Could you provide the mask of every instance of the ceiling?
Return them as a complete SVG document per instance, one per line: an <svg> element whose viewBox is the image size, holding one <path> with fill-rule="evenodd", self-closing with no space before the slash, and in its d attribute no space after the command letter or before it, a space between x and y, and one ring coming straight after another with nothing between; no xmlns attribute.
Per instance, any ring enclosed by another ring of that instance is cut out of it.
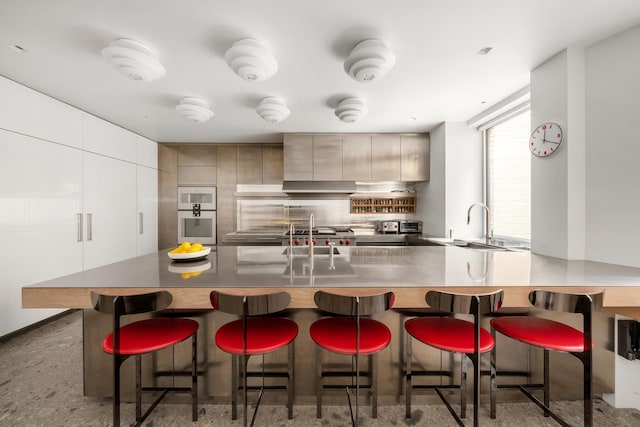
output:
<svg viewBox="0 0 640 427"><path fill-rule="evenodd" d="M465 121L529 84L529 71L566 47L594 42L640 22L639 0L480 0L398 0L327 0L321 1L275 0L268 1L174 0L1 0L0 5L0 74L158 142L262 142L281 141L283 132L426 132L444 121ZM168 74L157 82L143 83L126 79L101 57L101 50L119 37L135 39L154 49ZM233 73L224 60L224 52L240 38L256 38L268 46L278 62L278 73L265 82L246 82ZM369 38L383 39L396 55L396 64L384 78L366 84L351 80L342 67L351 49L360 41ZM174 108L187 95L207 100L216 116L204 124L186 121ZM267 96L283 97L292 113L281 123L269 124L254 111L260 100ZM352 96L363 98L370 112L356 123L342 123L333 113L340 99ZM483 47L493 47L488 55L477 54ZM20 45L27 53L19 53L9 47Z"/></svg>

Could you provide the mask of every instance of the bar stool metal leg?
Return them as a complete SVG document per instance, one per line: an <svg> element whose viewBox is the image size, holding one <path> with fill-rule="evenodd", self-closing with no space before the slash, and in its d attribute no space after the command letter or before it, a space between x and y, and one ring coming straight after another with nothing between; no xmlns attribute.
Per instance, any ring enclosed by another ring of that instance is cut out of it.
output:
<svg viewBox="0 0 640 427"><path fill-rule="evenodd" d="M372 418L377 418L378 393L377 386L378 375L377 368L377 354L376 353L369 355L369 365L370 379L372 398Z"/></svg>
<svg viewBox="0 0 640 427"><path fill-rule="evenodd" d="M238 360L239 356L235 355L232 355L232 386L231 390L232 406L232 420L237 420L237 401L238 383L239 371Z"/></svg>
<svg viewBox="0 0 640 427"><path fill-rule="evenodd" d="M549 350L544 348L543 355L543 394L544 404L547 408L550 407L550 386L549 363ZM549 418L549 412L544 411L544 416Z"/></svg>
<svg viewBox="0 0 640 427"><path fill-rule="evenodd" d="M197 370L197 333L195 333L192 338L192 401L192 421L197 421L198 415L197 400L198 402L197 377L198 373Z"/></svg>
<svg viewBox="0 0 640 427"><path fill-rule="evenodd" d="M406 337L406 405L406 411L405 415L407 419L411 418L412 382L412 337L409 333L405 333Z"/></svg>
<svg viewBox="0 0 640 427"><path fill-rule="evenodd" d="M467 373L467 357L465 354L461 354L461 372L460 395L460 418L466 418L466 399L467 391L466 393Z"/></svg>
<svg viewBox="0 0 640 427"><path fill-rule="evenodd" d="M293 411L294 389L295 384L294 377L294 373L295 355L294 346L293 342L288 345L288 361L289 359L288 368L288 383L287 387L288 395L288 419L293 419Z"/></svg>
<svg viewBox="0 0 640 427"><path fill-rule="evenodd" d="M316 346L316 358L317 362L316 371L316 387L317 409L317 418L322 418L322 411L323 377L323 354L322 349L318 346Z"/></svg>

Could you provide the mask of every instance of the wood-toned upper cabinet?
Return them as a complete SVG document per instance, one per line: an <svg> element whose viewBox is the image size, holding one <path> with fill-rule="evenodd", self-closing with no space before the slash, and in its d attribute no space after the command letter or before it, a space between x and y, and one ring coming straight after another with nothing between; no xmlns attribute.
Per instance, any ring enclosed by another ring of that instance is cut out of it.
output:
<svg viewBox="0 0 640 427"><path fill-rule="evenodd" d="M312 181L314 177L313 174L313 135L305 135L285 134L283 139L284 155L284 181Z"/></svg>
<svg viewBox="0 0 640 427"><path fill-rule="evenodd" d="M383 135L373 135L371 141L372 168L371 175L371 179L375 181L401 181L401 138L399 134L385 134Z"/></svg>
<svg viewBox="0 0 640 427"><path fill-rule="evenodd" d="M419 134L417 135L401 135L401 181L428 181L430 174L430 139L428 134Z"/></svg>
<svg viewBox="0 0 640 427"><path fill-rule="evenodd" d="M237 145L237 184L262 184L263 167L262 152L262 145Z"/></svg>
<svg viewBox="0 0 640 427"><path fill-rule="evenodd" d="M268 144L263 146L262 157L263 164L262 165L262 180L263 184L281 184L283 181L283 145L272 145Z"/></svg>
<svg viewBox="0 0 640 427"><path fill-rule="evenodd" d="M361 134L350 134L342 136L342 178L346 181L370 181L372 178L372 152L371 135Z"/></svg>
<svg viewBox="0 0 640 427"><path fill-rule="evenodd" d="M342 135L315 135L313 138L313 181L343 181L342 146Z"/></svg>

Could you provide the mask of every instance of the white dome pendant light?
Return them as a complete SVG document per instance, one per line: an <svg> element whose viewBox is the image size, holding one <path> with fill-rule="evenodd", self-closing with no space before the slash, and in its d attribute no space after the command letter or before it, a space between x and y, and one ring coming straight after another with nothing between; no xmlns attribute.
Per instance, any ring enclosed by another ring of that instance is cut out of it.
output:
<svg viewBox="0 0 640 427"><path fill-rule="evenodd" d="M167 71L159 61L156 54L149 48L143 44L134 40L123 38L115 40L107 47L101 51L102 57L111 63L117 71L134 81L153 82L165 76Z"/></svg>
<svg viewBox="0 0 640 427"><path fill-rule="evenodd" d="M175 108L185 119L201 123L210 120L214 115L214 113L206 102L198 98L190 97L185 97Z"/></svg>
<svg viewBox="0 0 640 427"><path fill-rule="evenodd" d="M358 43L351 51L344 64L345 71L354 79L361 82L367 82L381 79L394 65L396 59L394 54L384 42L376 39L368 39Z"/></svg>
<svg viewBox="0 0 640 427"><path fill-rule="evenodd" d="M266 80L273 76L277 72L278 66L277 62L266 46L257 40L253 39L241 39L225 52L225 60L229 66L238 76L247 81L254 81L258 82Z"/></svg>
<svg viewBox="0 0 640 427"><path fill-rule="evenodd" d="M353 123L357 121L368 113L368 109L362 100L354 97L349 97L351 98L346 98L341 101L335 111L335 115L342 121L348 123Z"/></svg>
<svg viewBox="0 0 640 427"><path fill-rule="evenodd" d="M270 123L277 123L282 121L288 117L291 111L286 107L286 103L283 99L276 97L265 97L259 104L256 109L256 112L266 121Z"/></svg>

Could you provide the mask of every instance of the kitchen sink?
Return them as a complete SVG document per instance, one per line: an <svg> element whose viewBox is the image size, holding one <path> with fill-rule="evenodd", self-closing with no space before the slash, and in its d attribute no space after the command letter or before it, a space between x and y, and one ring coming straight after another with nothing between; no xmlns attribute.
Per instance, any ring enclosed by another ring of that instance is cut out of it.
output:
<svg viewBox="0 0 640 427"><path fill-rule="evenodd" d="M309 252L308 246L306 247L293 247L293 256L308 256ZM331 247L325 246L320 247L315 247L313 251L314 256L317 255L329 255ZM335 247L333 247L333 255L340 255L340 251ZM289 249L287 246L282 253L282 255L289 255Z"/></svg>
<svg viewBox="0 0 640 427"><path fill-rule="evenodd" d="M500 246L491 245L477 242L466 242L466 244L458 244L457 246L480 251L509 251L509 249L504 247Z"/></svg>

